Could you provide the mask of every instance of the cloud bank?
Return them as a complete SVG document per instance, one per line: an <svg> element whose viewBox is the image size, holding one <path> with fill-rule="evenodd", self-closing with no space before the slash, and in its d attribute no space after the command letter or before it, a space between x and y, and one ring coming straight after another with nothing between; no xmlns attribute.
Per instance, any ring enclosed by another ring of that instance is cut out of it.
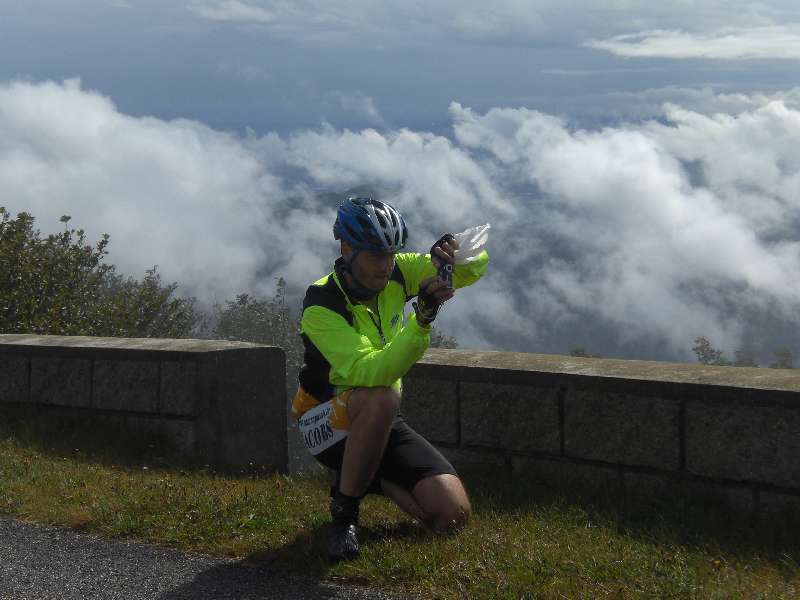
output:
<svg viewBox="0 0 800 600"><path fill-rule="evenodd" d="M608 39L586 42L586 46L610 52L622 57L687 59L696 58L734 60L775 59L800 59L800 24L743 28L727 28L712 32L691 32L667 30L646 31L640 33L620 35Z"/></svg>
<svg viewBox="0 0 800 600"><path fill-rule="evenodd" d="M334 3L323 0L296 0L290 3L276 0L199 0L190 6L195 15L215 21L227 21L234 25L258 25L275 35L302 43L343 45L360 47L368 40L371 48L402 48L433 43L440 48L454 42L503 45L534 44L570 45L588 38L599 38L597 47L616 52L679 52L678 43L686 43L696 52L703 43L711 44L713 52L730 53L742 42L752 52L776 52L781 41L795 44L796 26L784 24L800 22L800 10L794 1L743 2L739 0L704 0L691 3L691 10L687 10L687 3L654 3L648 0L629 0L611 3L606 0L589 0L567 3L550 0L497 0L489 4L478 0L443 0L433 3L420 3L389 0L379 3L368 0L344 0Z"/></svg>
<svg viewBox="0 0 800 600"><path fill-rule="evenodd" d="M222 21L259 24L264 24L272 22L274 18L273 14L269 11L263 8L242 2L239 0L224 0L212 6L201 6L195 7L196 12L201 16L212 21Z"/></svg>
<svg viewBox="0 0 800 600"><path fill-rule="evenodd" d="M110 99L70 81L38 83L12 82L0 86L0 188L10 211L32 211L43 231L58 229L58 216L67 213L95 239L103 232L111 233L111 261L132 275L157 263L166 278L207 302L221 301L243 291L269 294L278 275L288 279L291 301L298 302L307 284L327 272L337 250L330 232L339 192L367 187L398 207L410 223L412 248L423 251L444 231L456 231L487 221L492 223L490 275L478 285L462 291L442 315L442 327L469 347L561 353L578 344L608 355L690 359L693 339L703 334L725 349L774 341L755 338L749 324L771 324L789 336L800 314L800 161L795 150L800 132L800 113L793 102L795 94L708 98L692 107L666 105L661 119L594 130L574 130L560 118L523 108L496 108L482 114L452 103L453 138L422 131L339 130L328 127L285 135L243 136L216 131L196 121L131 117L119 111Z"/></svg>

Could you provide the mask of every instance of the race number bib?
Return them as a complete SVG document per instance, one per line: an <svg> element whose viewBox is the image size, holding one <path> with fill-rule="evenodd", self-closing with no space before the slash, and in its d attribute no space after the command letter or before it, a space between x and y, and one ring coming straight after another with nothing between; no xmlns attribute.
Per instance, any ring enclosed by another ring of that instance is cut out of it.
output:
<svg viewBox="0 0 800 600"><path fill-rule="evenodd" d="M334 408L332 400L323 403L307 411L298 421L298 426L306 446L312 455L318 454L347 437L349 431L345 429L337 429L331 426L331 419Z"/></svg>

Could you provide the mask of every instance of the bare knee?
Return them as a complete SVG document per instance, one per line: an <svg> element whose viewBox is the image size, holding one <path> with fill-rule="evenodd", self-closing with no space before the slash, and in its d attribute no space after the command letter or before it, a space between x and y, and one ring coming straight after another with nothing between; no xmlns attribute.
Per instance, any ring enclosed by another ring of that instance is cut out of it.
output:
<svg viewBox="0 0 800 600"><path fill-rule="evenodd" d="M427 523L430 528L437 532L445 533L455 531L467 525L471 512L470 507L457 504L453 504L441 508L438 512L433 514Z"/></svg>
<svg viewBox="0 0 800 600"><path fill-rule="evenodd" d="M425 524L434 531L441 532L454 531L466 525L471 514L471 508L467 495L459 478L454 475L438 475L421 480L415 487L413 492L414 496L428 517Z"/></svg>

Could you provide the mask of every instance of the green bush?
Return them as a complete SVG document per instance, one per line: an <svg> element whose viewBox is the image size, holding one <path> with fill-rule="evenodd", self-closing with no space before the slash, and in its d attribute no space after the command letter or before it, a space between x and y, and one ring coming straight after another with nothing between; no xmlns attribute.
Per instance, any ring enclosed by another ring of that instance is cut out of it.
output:
<svg viewBox="0 0 800 600"><path fill-rule="evenodd" d="M260 299L245 293L237 295L234 300L226 300L224 306L215 305L213 338L248 342L281 347L286 352L287 368L288 373L296 373L302 365L304 349L299 332L299 320L293 314L286 302L286 281L279 277L274 296L270 299Z"/></svg>
<svg viewBox="0 0 800 600"><path fill-rule="evenodd" d="M110 241L107 233L94 246L86 243L85 231L68 228L70 217L65 215L60 220L66 226L62 232L44 237L34 227L34 216L22 211L14 219L4 207L0 207L0 333L27 333L49 335L73 335L135 337L189 337L204 321L194 307L195 299L174 297L177 284L163 285L156 267L148 270L142 281L119 275L114 266L103 262Z"/></svg>

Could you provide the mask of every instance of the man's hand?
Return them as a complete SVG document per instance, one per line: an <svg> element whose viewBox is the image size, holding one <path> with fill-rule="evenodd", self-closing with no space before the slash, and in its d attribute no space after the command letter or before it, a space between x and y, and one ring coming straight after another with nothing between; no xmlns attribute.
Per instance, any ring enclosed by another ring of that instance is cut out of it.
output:
<svg viewBox="0 0 800 600"><path fill-rule="evenodd" d="M456 251L460 245L453 235L448 233L442 236L432 247L430 253L432 262L437 269L438 277L452 288L452 279L455 249Z"/></svg>
<svg viewBox="0 0 800 600"><path fill-rule="evenodd" d="M452 234L445 234L432 246L430 254L433 263L437 268L445 263L454 264L454 252L458 249L459 245L458 241L454 238Z"/></svg>
<svg viewBox="0 0 800 600"><path fill-rule="evenodd" d="M440 305L454 297L455 291L453 288L449 287L437 277L431 277L421 281L420 286L420 296L425 294L434 298L436 302Z"/></svg>
<svg viewBox="0 0 800 600"><path fill-rule="evenodd" d="M412 303L417 316L417 322L421 325L426 326L433 322L441 305L445 302L449 300L454 296L455 290L444 281L437 276L428 278L421 282L417 302Z"/></svg>
<svg viewBox="0 0 800 600"><path fill-rule="evenodd" d="M454 260L454 252L460 246L452 234L444 234L431 248L430 254L432 263L437 268L438 276L426 279L421 282L417 301L412 304L417 316L417 322L423 326L428 325L434 320L441 305L454 296L454 290L452 286L452 276Z"/></svg>

